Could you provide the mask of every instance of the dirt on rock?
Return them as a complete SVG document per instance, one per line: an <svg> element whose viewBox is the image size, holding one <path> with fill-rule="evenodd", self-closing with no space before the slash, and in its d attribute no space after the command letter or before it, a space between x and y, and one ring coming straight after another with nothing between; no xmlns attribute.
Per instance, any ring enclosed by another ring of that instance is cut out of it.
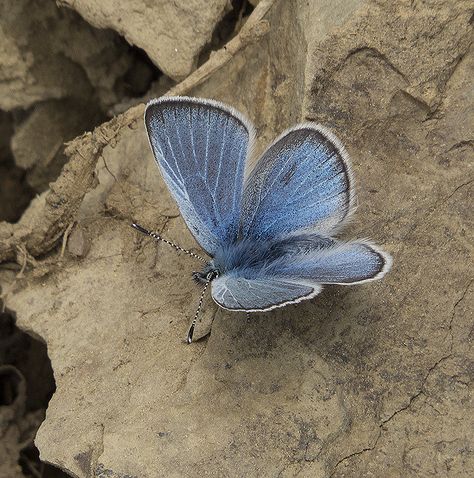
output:
<svg viewBox="0 0 474 478"><path fill-rule="evenodd" d="M0 223L0 286L6 308L16 315L17 327L46 343L57 390L38 407L48 412L34 439L42 460L76 477L238 476L273 477L466 477L474 475L473 337L474 297L473 189L474 59L472 2L447 0L429 2L260 0L252 10L247 2L206 2L215 15L198 14L189 25L187 16L169 38L162 23L156 37L133 16L144 17L141 1L131 15L122 14L125 2L68 2L86 18L74 20L105 49L114 81L78 47L73 62L82 72L76 87L82 102L98 97L99 108L69 119L64 115L72 95L67 78L58 85L33 80L39 58L25 53L34 26L10 12L0 32L24 54L8 50L10 80L0 84L14 92L3 104L0 127L10 139L0 143L0 151L25 172L22 180L40 192L20 218ZM199 263L137 234L129 225L135 220L203 255L184 223L153 161L143 124L143 104L133 106L105 122L107 112L120 110L166 85L168 95L187 95L219 99L245 113L256 125L259 151L280 132L300 121L316 121L333 130L349 151L357 184L358 210L345 236L372 238L394 256L393 270L382 281L354 287L330 286L312 301L250 316L223 311L207 296L197 336L205 338L187 347L183 339L201 293L190 277ZM55 8L39 44L65 38L70 12ZM214 51L207 51L209 38L226 9L233 8L234 27L226 27L227 43ZM162 60L163 37L191 45L186 58ZM163 75L108 31L94 30L87 24L110 28L142 48L167 76ZM148 79L130 95L124 87L124 78L133 78L127 64L145 65L133 84ZM19 422L9 419L17 427L8 432L11 463L17 463ZM198 67L199 54L209 58ZM42 147L35 151L34 133ZM48 59L41 68L56 64Z"/></svg>

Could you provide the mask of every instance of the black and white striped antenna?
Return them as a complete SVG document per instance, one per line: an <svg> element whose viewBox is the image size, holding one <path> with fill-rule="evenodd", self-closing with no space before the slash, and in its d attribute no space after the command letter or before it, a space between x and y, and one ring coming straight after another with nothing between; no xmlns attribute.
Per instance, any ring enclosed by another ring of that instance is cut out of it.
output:
<svg viewBox="0 0 474 478"><path fill-rule="evenodd" d="M169 245L179 252L182 252L195 258L199 260L204 263L207 263L208 261L202 257L198 255L193 252L183 248L176 244L164 238L156 232L150 231L146 229L140 225L136 223L132 223L131 226L135 229L144 234L158 241L161 241Z"/></svg>

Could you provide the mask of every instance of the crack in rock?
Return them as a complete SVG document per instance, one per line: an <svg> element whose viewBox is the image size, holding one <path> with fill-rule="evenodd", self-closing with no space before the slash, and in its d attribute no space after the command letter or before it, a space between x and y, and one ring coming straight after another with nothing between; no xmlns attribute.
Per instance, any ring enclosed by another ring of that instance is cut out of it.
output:
<svg viewBox="0 0 474 478"><path fill-rule="evenodd" d="M428 370L423 379L419 390L413 395L409 399L407 404L393 412L389 417L385 419L379 424L379 428L377 436L373 444L363 448L362 449L345 456L337 462L329 476L330 478L333 477L340 465L354 457L375 449L384 431L386 431L385 425L392 421L396 416L410 408L417 398L422 395L426 395L425 386L430 376L439 365L453 356L454 342L454 338L452 332L452 328L456 310L459 305L464 299L471 286L474 282L474 279L471 279L463 291L460 298L454 303L452 313L448 324L448 328L450 335L449 353L443 356L434 363Z"/></svg>

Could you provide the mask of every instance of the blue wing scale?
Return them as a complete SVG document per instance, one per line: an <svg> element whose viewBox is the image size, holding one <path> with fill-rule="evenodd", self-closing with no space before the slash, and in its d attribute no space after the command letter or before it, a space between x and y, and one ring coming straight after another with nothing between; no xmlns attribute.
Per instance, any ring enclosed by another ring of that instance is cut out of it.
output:
<svg viewBox="0 0 474 478"><path fill-rule="evenodd" d="M291 281L272 278L270 277L265 278L247 279L231 273L216 279L212 282L212 295L215 302L222 307L229 310L238 311L248 311L253 312L270 310L299 302L316 296L321 290L321 286L317 284L310 284L296 283Z"/></svg>
<svg viewBox="0 0 474 478"><path fill-rule="evenodd" d="M266 276L288 279L296 281L312 281L323 284L335 284L346 285L366 282L382 278L390 268L392 262L391 257L369 241L359 240L344 242L333 240L333 243L321 248L310 250L306 252L294 254L283 254L265 266L261 273Z"/></svg>

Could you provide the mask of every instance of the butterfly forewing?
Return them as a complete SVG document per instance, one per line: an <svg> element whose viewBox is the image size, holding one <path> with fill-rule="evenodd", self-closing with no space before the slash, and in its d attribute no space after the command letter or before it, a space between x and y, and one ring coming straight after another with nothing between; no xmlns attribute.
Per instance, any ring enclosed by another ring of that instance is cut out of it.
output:
<svg viewBox="0 0 474 478"><path fill-rule="evenodd" d="M350 214L353 206L352 179L345 151L337 139L323 128L313 124L302 124L286 132L265 151L247 180L244 195L242 221L243 236L253 237L257 240L264 240L304 231L312 231L322 234L329 234L339 227Z"/></svg>
<svg viewBox="0 0 474 478"><path fill-rule="evenodd" d="M185 221L193 234L204 249L211 255L221 246L234 240L237 234L240 217L244 170L249 148L254 139L254 132L251 124L231 108L214 101L183 97L164 98L152 101L147 106L145 112L145 123L154 156Z"/></svg>

